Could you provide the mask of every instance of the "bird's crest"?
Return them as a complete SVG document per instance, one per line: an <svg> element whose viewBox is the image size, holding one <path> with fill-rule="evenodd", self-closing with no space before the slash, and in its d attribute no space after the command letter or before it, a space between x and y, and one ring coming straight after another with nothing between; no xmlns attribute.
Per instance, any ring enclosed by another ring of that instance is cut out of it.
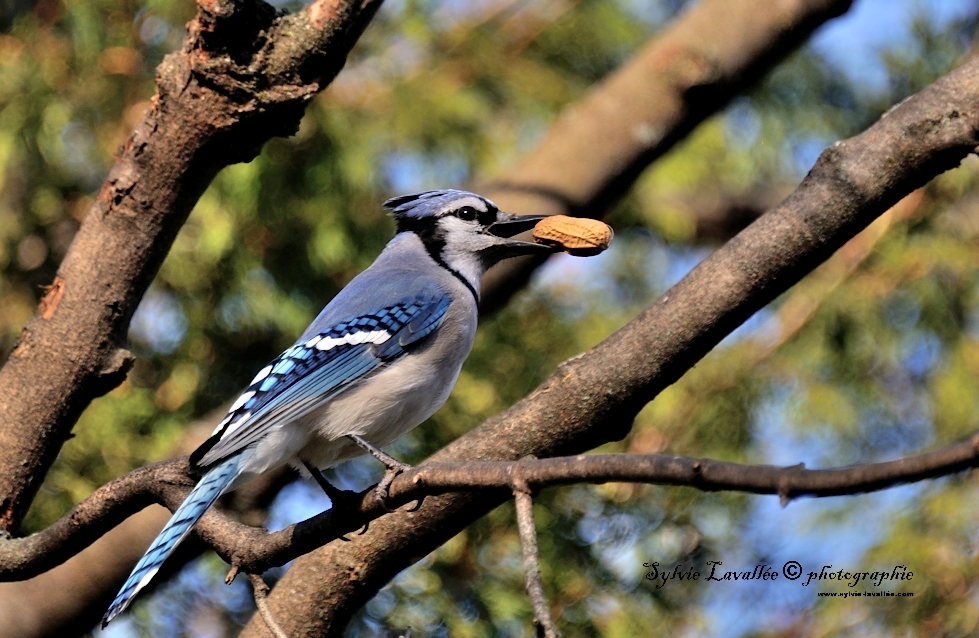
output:
<svg viewBox="0 0 979 638"><path fill-rule="evenodd" d="M466 191L454 189L442 189L404 195L389 199L383 205L396 220L418 220L437 217L454 208L467 205L473 206L479 210L496 210L496 206L491 202L482 196Z"/></svg>

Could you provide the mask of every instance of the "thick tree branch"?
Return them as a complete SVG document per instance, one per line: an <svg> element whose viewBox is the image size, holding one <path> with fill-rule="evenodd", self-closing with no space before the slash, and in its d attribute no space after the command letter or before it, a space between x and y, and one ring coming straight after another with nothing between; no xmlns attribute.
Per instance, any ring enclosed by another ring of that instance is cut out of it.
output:
<svg viewBox="0 0 979 638"><path fill-rule="evenodd" d="M979 145L979 61L973 59L891 110L864 133L828 148L796 191L704 261L648 310L588 353L565 364L534 393L433 456L433 461L500 460L578 453L625 435L639 409L687 370L737 326L793 284L901 198L957 163ZM374 523L369 533L349 543L334 543L296 561L269 599L274 611L287 604L293 611L284 630L311 636L340 633L352 613L398 572L445 541L500 502L503 497L453 495L427 499L420 511L390 515ZM253 621L243 630L242 638L263 634Z"/></svg>
<svg viewBox="0 0 979 638"><path fill-rule="evenodd" d="M522 214L557 214L599 217L626 192L641 172L710 115L714 114L807 39L816 27L848 10L851 0L706 0L694 6L626 63L590 91L583 99L565 110L538 147L504 175L476 188L506 210ZM521 288L541 261L530 258L510 260L492 269L484 280L481 307L487 313L503 305L515 291Z"/></svg>
<svg viewBox="0 0 979 638"><path fill-rule="evenodd" d="M172 514L165 507L153 506L128 519L66 562L31 579L15 582L0 582L0 638L41 638L47 636L68 637L83 634L95 625L132 568ZM173 556L175 566L167 565L166 569L179 568L181 555ZM203 546L201 542L189 542L188 549Z"/></svg>
<svg viewBox="0 0 979 638"><path fill-rule="evenodd" d="M761 364L797 335L815 315L827 297L848 279L873 252L878 243L894 225L919 213L925 198L926 187L912 192L854 237L809 275L806 279L784 295L776 311L751 339L742 343L738 349L739 366L745 370ZM650 453L665 450L671 440L689 425L701 407L696 397L719 393L732 388L740 375L721 374L700 379L693 387L687 386L685 393L689 395L667 420L659 422L657 428L632 438L629 453ZM883 297L886 288L900 284L900 280L892 280L876 287L874 293Z"/></svg>
<svg viewBox="0 0 979 638"><path fill-rule="evenodd" d="M317 0L298 13L282 17L261 0L200 0L197 17L188 24L188 35L181 50L167 56L157 72L157 95L126 143L33 318L27 323L0 376L0 531L16 529L71 428L89 402L122 382L133 359L123 346L132 314L196 201L218 171L228 164L252 159L267 139L296 132L306 103L335 77L381 0Z"/></svg>

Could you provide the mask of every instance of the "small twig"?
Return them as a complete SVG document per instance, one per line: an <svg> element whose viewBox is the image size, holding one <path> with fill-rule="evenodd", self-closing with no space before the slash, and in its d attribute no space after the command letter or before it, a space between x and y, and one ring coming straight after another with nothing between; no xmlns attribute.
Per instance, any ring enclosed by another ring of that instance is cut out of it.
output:
<svg viewBox="0 0 979 638"><path fill-rule="evenodd" d="M511 483L515 500L519 534L521 541L526 588L534 613L537 638L561 638L550 614L541 579L536 532L533 514L533 503L530 489L525 480L511 475Z"/></svg>
<svg viewBox="0 0 979 638"><path fill-rule="evenodd" d="M276 638L288 638L287 634L283 631L276 621L268 604L267 599L269 588L262 577L257 574L250 573L248 576L252 584L254 597L258 611L269 630Z"/></svg>

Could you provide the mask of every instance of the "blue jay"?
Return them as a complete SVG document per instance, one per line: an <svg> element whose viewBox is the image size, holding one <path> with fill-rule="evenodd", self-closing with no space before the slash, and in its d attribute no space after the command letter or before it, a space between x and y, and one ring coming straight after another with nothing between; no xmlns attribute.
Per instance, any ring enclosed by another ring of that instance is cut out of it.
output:
<svg viewBox="0 0 979 638"><path fill-rule="evenodd" d="M481 276L489 266L512 256L555 252L549 247L510 238L534 226L543 216L515 216L501 211L489 200L473 193L457 190L435 190L393 198L383 204L396 221L396 234L372 265L353 279L322 311L292 346L258 372L209 439L190 456L191 467L203 476L148 549L104 615L102 627L124 610L220 495L286 463L306 467L326 490L320 470L370 451L387 462L390 480L401 466L375 448L389 444L428 418L445 402L472 347L476 329Z"/></svg>

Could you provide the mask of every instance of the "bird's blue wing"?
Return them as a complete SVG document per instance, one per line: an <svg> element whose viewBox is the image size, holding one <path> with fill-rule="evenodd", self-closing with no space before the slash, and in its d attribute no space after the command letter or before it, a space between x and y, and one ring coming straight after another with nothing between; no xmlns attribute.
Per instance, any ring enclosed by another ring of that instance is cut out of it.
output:
<svg viewBox="0 0 979 638"><path fill-rule="evenodd" d="M259 372L216 429L212 437L191 455L191 463L197 468L206 468L263 438L273 427L293 421L321 406L367 375L406 354L414 343L433 333L443 321L451 300L447 294L437 294L404 300L373 312L341 322L290 348Z"/></svg>

